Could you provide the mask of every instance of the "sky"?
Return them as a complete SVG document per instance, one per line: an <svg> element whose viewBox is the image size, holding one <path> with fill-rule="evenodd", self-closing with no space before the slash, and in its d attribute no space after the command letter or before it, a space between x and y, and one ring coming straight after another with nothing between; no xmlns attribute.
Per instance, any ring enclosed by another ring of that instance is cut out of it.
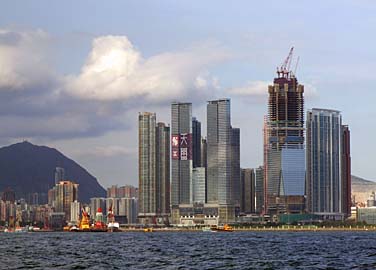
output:
<svg viewBox="0 0 376 270"><path fill-rule="evenodd" d="M170 123L170 105L172 101L193 102L193 114L202 122L203 136L206 132L206 101L219 98L231 98L232 126L241 128L241 166L245 168L262 166L262 132L263 118L267 111L267 86L272 83L276 69L283 62L292 46L294 50L293 67L299 57L296 74L299 82L305 86L305 109L324 108L341 110L344 124L349 124L351 132L352 173L363 178L376 179L374 167L376 146L375 134L376 66L376 3L370 0L312 1L166 1L96 1L92 0L82 1L32 1L11 0L2 2L0 13L0 147L24 140L40 145L54 147L86 168L105 187L112 185L138 184L138 132L137 121L138 113L144 111L156 112L158 121Z"/></svg>

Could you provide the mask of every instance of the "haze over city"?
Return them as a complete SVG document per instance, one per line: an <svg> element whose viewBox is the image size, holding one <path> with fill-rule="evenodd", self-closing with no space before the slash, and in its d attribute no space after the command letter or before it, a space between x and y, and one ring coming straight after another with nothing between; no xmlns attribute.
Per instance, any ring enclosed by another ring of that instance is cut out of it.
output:
<svg viewBox="0 0 376 270"><path fill-rule="evenodd" d="M371 154L376 147L373 136L376 131L370 120L376 113L373 103L376 97L374 70L376 66L374 49L376 41L372 34L376 29L376 5L370 1L317 1L309 5L300 1L256 3L248 1L239 1L230 6L224 1L187 2L167 1L115 1L99 3L90 1L38 2L8 1L2 4L0 20L0 145L3 146L26 139L36 144L47 145L58 149L81 164L96 177L103 186L129 184L138 185L137 160L138 156L137 119L138 112L147 111L156 112L159 121L170 123L170 105L172 101L193 102L193 115L203 124L202 131L206 133L206 101L226 97L231 98L232 124L241 129L241 167L257 167L263 163L262 134L263 117L267 112L267 87L275 76L276 69L286 57L291 46L295 47L294 65L298 55L297 78L305 87L305 110L315 107L341 110L345 124L351 126L351 139L352 173L370 179L375 179Z"/></svg>

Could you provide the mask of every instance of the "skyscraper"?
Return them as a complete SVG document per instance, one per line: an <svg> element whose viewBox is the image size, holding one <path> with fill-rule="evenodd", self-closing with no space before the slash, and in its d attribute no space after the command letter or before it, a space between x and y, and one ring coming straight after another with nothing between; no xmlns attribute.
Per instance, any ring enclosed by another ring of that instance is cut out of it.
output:
<svg viewBox="0 0 376 270"><path fill-rule="evenodd" d="M193 168L193 181L192 179L193 186L192 191L193 189L193 203L205 203L206 199L206 194L205 175L206 175L204 167L195 167L197 168Z"/></svg>
<svg viewBox="0 0 376 270"><path fill-rule="evenodd" d="M350 214L351 201L350 196L351 192L350 179L351 175L350 166L350 135L348 127L342 125L342 118L339 111L323 109L313 109L307 113L307 208L309 212L316 213L340 213L346 216Z"/></svg>
<svg viewBox="0 0 376 270"><path fill-rule="evenodd" d="M231 152L230 145L231 127L230 104L230 100L228 99L209 101L207 107L207 148L208 162L207 183L208 203L230 204L231 200L231 157L230 159Z"/></svg>
<svg viewBox="0 0 376 270"><path fill-rule="evenodd" d="M139 215L141 223L152 223L152 219L156 217L157 211L157 190L156 167L156 113L144 112L139 114L138 122L139 124Z"/></svg>
<svg viewBox="0 0 376 270"><path fill-rule="evenodd" d="M269 96L268 105L268 114L264 129L264 144L265 196L266 212L270 214L291 213L301 213L304 209L305 173L304 125L304 86L299 84L295 75L288 68L288 64L291 59L292 49L289 56L286 60L284 65L277 71L278 76L274 79L274 83L268 87Z"/></svg>
<svg viewBox="0 0 376 270"><path fill-rule="evenodd" d="M66 180L65 171L65 169L61 167L56 167L55 170L54 175L55 173L55 185L59 183L61 181L62 181Z"/></svg>
<svg viewBox="0 0 376 270"><path fill-rule="evenodd" d="M171 104L171 159L171 201L172 211L177 209L180 204L188 204L192 203L192 166L193 168L192 159L192 103L183 103L175 102Z"/></svg>
<svg viewBox="0 0 376 270"><path fill-rule="evenodd" d="M255 173L254 169L241 169L241 204L240 211L246 214L254 213L255 211Z"/></svg>
<svg viewBox="0 0 376 270"><path fill-rule="evenodd" d="M78 201L78 187L79 185L71 181L60 181L59 183L55 185L54 189L55 195L55 201L54 205L55 207L55 212L64 212L65 214L65 220L69 222L69 221L73 220L71 218L71 203L75 201Z"/></svg>
<svg viewBox="0 0 376 270"><path fill-rule="evenodd" d="M163 123L156 124L156 117L155 113L144 112L139 114L139 192L139 216L141 223L155 223L157 217L166 216L170 213L170 145L170 128Z"/></svg>
<svg viewBox="0 0 376 270"><path fill-rule="evenodd" d="M342 207L342 211L347 217L351 216L351 208L352 204L351 195L351 166L350 143L350 131L348 125L341 125L342 133L341 131L342 141L342 152L341 150L342 158L342 187L343 185L342 191L343 203Z"/></svg>
<svg viewBox="0 0 376 270"><path fill-rule="evenodd" d="M205 167L205 202L207 202L206 197L207 199L207 142L206 138L202 138L201 141L201 165L204 169Z"/></svg>
<svg viewBox="0 0 376 270"><path fill-rule="evenodd" d="M263 166L261 166L255 169L255 209L256 213L261 214L264 212L264 170Z"/></svg>
<svg viewBox="0 0 376 270"><path fill-rule="evenodd" d="M238 128L231 128L231 169L232 195L232 199L235 206L235 207L239 208L240 207L241 195L241 191L240 184L241 180L240 155L240 129Z"/></svg>
<svg viewBox="0 0 376 270"><path fill-rule="evenodd" d="M158 123L156 129L156 169L157 185L156 189L157 195L157 213L164 216L170 214L170 128L163 123Z"/></svg>
<svg viewBox="0 0 376 270"><path fill-rule="evenodd" d="M235 172L237 166L239 161L237 160L239 151L238 146L239 134L239 130L233 130L231 126L230 103L230 99L218 99L220 100L208 101L207 108L207 202L211 204L219 204L219 210L220 222L232 222L235 218L235 202L236 204L235 190L239 188L240 182L240 166L239 172Z"/></svg>
<svg viewBox="0 0 376 270"><path fill-rule="evenodd" d="M192 150L193 168L200 167L202 167L201 160L201 122L199 122L194 116L192 119Z"/></svg>
<svg viewBox="0 0 376 270"><path fill-rule="evenodd" d="M207 142L206 138L202 138L201 141L201 166L206 168L207 166Z"/></svg>

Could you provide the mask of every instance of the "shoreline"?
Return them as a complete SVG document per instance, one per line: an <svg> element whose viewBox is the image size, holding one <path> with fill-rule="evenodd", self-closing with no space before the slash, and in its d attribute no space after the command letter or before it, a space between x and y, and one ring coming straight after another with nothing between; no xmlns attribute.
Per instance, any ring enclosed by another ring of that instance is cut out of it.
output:
<svg viewBox="0 0 376 270"><path fill-rule="evenodd" d="M349 227L310 227L288 226L282 226L278 227L274 227L248 228L243 227L237 228L233 228L233 232L295 232L376 232L376 226L372 226L368 227L367 226ZM118 231L112 233L152 233L175 232L179 233L184 232L199 233L199 232L203 233L214 232L212 231L203 231L202 228L152 228L152 231L144 231L144 228L122 228ZM81 233L79 232L64 231L42 230L36 231L27 231L33 233L53 233L57 232L72 233ZM8 232L0 231L0 233L16 233L14 232ZM85 233L91 233L90 231ZM107 231L103 233L108 233Z"/></svg>

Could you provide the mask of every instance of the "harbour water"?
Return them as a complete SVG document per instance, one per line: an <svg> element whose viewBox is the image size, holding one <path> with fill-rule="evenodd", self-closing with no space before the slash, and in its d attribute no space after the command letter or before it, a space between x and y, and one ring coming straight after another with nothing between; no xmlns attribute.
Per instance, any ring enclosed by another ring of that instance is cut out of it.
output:
<svg viewBox="0 0 376 270"><path fill-rule="evenodd" d="M119 233L0 233L0 269L351 269L376 269L376 232L236 232L232 233L188 232L128 233Z"/></svg>

